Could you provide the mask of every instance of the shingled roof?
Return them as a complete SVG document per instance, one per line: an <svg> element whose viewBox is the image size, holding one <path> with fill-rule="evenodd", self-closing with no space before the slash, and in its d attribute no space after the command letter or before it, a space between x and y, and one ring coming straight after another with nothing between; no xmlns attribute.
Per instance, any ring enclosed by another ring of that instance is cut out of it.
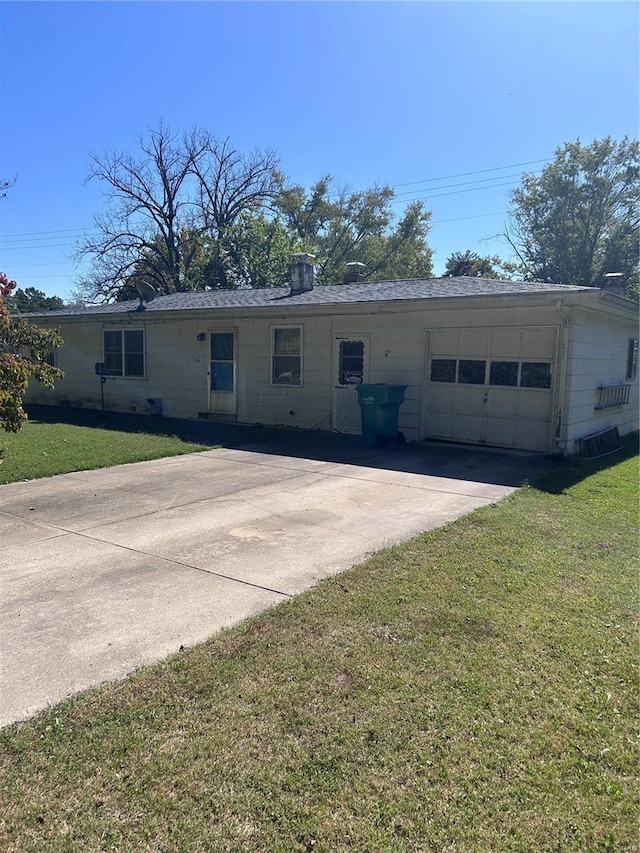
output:
<svg viewBox="0 0 640 853"><path fill-rule="evenodd" d="M449 277L443 278L360 282L342 285L318 285L310 291L291 295L289 287L188 292L160 296L146 304L146 312L256 308L268 308L280 310L286 306L336 305L467 297L584 291L592 288L530 282L505 281L472 277ZM124 302L81 308L69 308L48 312L46 316L95 315L121 314L136 310L139 305L138 299Z"/></svg>

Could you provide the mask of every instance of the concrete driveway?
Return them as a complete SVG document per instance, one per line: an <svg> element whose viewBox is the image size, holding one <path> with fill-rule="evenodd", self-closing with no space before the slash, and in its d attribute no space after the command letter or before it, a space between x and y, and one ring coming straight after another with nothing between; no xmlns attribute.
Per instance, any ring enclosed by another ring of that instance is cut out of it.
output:
<svg viewBox="0 0 640 853"><path fill-rule="evenodd" d="M506 495L528 477L540 474L541 457L438 446L409 447L388 451L365 450L349 439L306 437L224 449L29 482L0 486L0 655L1 669L0 726L22 719L76 691L120 677L280 601L356 563L375 550L441 524Z"/></svg>

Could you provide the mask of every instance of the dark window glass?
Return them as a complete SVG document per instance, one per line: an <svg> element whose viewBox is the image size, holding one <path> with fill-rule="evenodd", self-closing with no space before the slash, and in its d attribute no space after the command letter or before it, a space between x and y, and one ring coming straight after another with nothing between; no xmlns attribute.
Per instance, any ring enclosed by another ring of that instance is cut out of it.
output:
<svg viewBox="0 0 640 853"><path fill-rule="evenodd" d="M234 355L233 347L234 341L234 337L233 333L213 333L211 336L211 361L233 361Z"/></svg>
<svg viewBox="0 0 640 853"><path fill-rule="evenodd" d="M551 363L545 362L522 362L521 379L520 383L521 387L538 388L551 388Z"/></svg>
<svg viewBox="0 0 640 853"><path fill-rule="evenodd" d="M456 359L433 359L431 362L431 368L430 379L434 382L446 382L451 383L455 382L456 370Z"/></svg>
<svg viewBox="0 0 640 853"><path fill-rule="evenodd" d="M492 361L490 365L490 385L501 386L517 386L518 372L518 362L506 361Z"/></svg>
<svg viewBox="0 0 640 853"><path fill-rule="evenodd" d="M633 379L637 376L638 353L638 348L639 342L638 338L630 338L628 342L627 364L626 377L628 379Z"/></svg>
<svg viewBox="0 0 640 853"><path fill-rule="evenodd" d="M144 341L142 329L133 331L124 331L124 338L125 360L125 376L140 377L144 376Z"/></svg>
<svg viewBox="0 0 640 853"><path fill-rule="evenodd" d="M211 362L211 390L232 392L234 388L233 377L233 362Z"/></svg>
<svg viewBox="0 0 640 853"><path fill-rule="evenodd" d="M123 372L122 351L122 332L105 330L103 335L104 345L104 354L105 374L113 376L121 376Z"/></svg>
<svg viewBox="0 0 640 853"><path fill-rule="evenodd" d="M211 383L211 390L218 391L232 392L234 388L234 333L211 333L211 367L210 371Z"/></svg>
<svg viewBox="0 0 640 853"><path fill-rule="evenodd" d="M363 383L364 369L364 342L360 341L341 341L339 352L339 385L356 385Z"/></svg>
<svg viewBox="0 0 640 853"><path fill-rule="evenodd" d="M105 375L121 376L144 377L144 336L142 330L103 330Z"/></svg>
<svg viewBox="0 0 640 853"><path fill-rule="evenodd" d="M486 362L483 360L465 360L461 359L459 362L458 375L458 382L465 384L484 384L485 378Z"/></svg>

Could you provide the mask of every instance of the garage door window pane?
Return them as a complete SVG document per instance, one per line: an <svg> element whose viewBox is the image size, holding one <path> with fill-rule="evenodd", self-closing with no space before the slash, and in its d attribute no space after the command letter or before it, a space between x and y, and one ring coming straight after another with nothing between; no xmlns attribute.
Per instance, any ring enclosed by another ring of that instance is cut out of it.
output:
<svg viewBox="0 0 640 853"><path fill-rule="evenodd" d="M551 363L529 362L523 362L521 374L521 387L536 388L542 388L547 389L551 388Z"/></svg>
<svg viewBox="0 0 640 853"><path fill-rule="evenodd" d="M492 361L490 365L490 385L499 386L517 386L518 370L518 361Z"/></svg>
<svg viewBox="0 0 640 853"><path fill-rule="evenodd" d="M458 382L464 384L484 384L485 380L486 362L483 360L461 360L459 361Z"/></svg>
<svg viewBox="0 0 640 853"><path fill-rule="evenodd" d="M456 359L434 359L431 363L431 370L430 379L434 382L444 382L451 383L455 382L456 368Z"/></svg>

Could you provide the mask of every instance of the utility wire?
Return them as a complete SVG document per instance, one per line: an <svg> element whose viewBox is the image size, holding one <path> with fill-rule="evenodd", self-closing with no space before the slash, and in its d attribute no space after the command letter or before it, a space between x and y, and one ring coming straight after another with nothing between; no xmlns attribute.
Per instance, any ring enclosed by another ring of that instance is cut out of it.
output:
<svg viewBox="0 0 640 853"><path fill-rule="evenodd" d="M538 163L550 162L550 158L536 160L485 169L468 172L449 175L438 178L434 178L426 179L393 185L391 188L394 189L398 187L414 185L419 183L434 182L479 174L496 171L502 171L506 169L516 168L521 166L530 165Z"/></svg>
<svg viewBox="0 0 640 853"><path fill-rule="evenodd" d="M509 169L540 163L550 162L550 158L545 158L497 167L466 172L408 182L389 185L389 188L394 189L405 186L410 186L425 183L430 183L470 176ZM87 228L72 228L31 232L23 232L12 234L0 235L0 240L10 239L24 237L31 237L49 234L63 234L73 232L85 233ZM497 179L512 176L496 176ZM434 189L443 189L446 187L438 187ZM398 195L403 195L408 193L401 193ZM464 182L467 183L476 183L474 182ZM483 180L492 180L489 178Z"/></svg>

